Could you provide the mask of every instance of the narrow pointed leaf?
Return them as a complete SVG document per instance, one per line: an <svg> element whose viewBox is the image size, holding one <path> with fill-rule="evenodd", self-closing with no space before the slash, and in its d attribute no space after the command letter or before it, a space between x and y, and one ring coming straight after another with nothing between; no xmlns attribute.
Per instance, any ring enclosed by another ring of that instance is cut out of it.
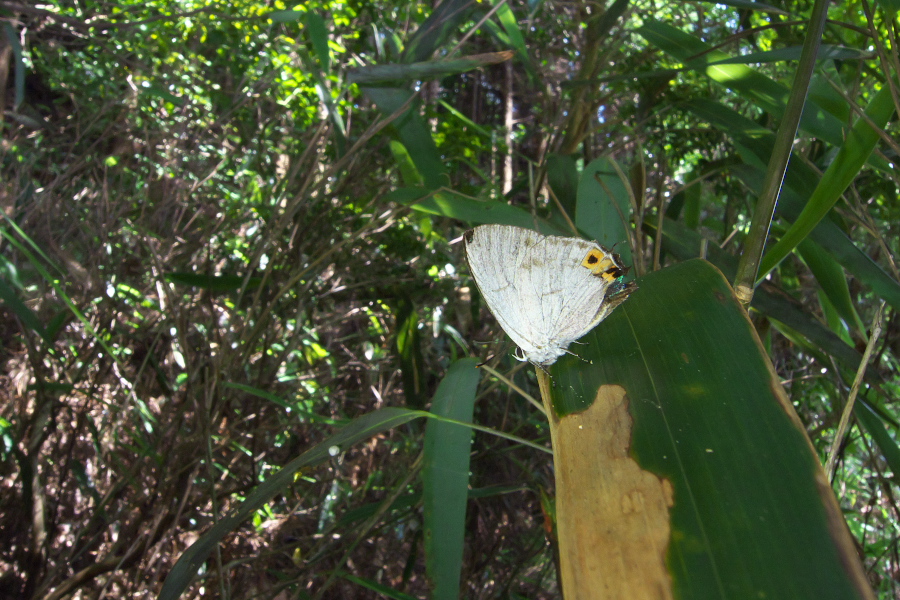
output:
<svg viewBox="0 0 900 600"><path fill-rule="evenodd" d="M859 173L880 138L877 128L883 128L895 110L890 86L886 85L874 96L866 110L866 118L859 118L849 132L836 157L824 174L806 204L802 212L796 219L791 227L766 254L761 262L758 276L761 280L804 239L824 217Z"/></svg>
<svg viewBox="0 0 900 600"><path fill-rule="evenodd" d="M424 532L428 574L432 587L432 599L459 599L465 532L465 519L468 495L470 454L473 431L465 426L436 420L429 420L426 430L423 469ZM477 359L465 358L453 364L436 391L431 413L463 422L471 422L478 383L481 375Z"/></svg>

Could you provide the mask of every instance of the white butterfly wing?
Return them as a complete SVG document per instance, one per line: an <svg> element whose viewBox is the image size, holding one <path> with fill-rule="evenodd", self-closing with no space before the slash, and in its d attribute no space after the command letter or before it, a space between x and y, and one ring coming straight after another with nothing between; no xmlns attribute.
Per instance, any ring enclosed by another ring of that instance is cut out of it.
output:
<svg viewBox="0 0 900 600"><path fill-rule="evenodd" d="M588 253L596 249L596 244L575 238L548 236L530 249L532 268L522 269L520 275L522 287L533 290L533 296L540 306L538 320L542 336L560 350L559 355L572 342L583 336L600 321L596 318L600 312L610 283L603 277L596 275L582 264Z"/></svg>
<svg viewBox="0 0 900 600"><path fill-rule="evenodd" d="M634 285L622 286L613 279L593 270L585 262L590 253L600 253L604 259L611 254L593 243L578 239L543 235L526 229L499 225L484 225L466 233L466 251L471 272L490 309L504 330L531 362L548 366L565 352L569 344L587 333L630 293ZM607 293L622 288L612 302L607 302Z"/></svg>
<svg viewBox="0 0 900 600"><path fill-rule="evenodd" d="M527 297L535 292L530 285L522 281L521 274L529 258L529 249L543 239L541 235L526 229L486 224L466 233L466 253L471 273L481 293L492 313L512 340L527 356L536 350L535 342L540 333L536 328L540 307Z"/></svg>

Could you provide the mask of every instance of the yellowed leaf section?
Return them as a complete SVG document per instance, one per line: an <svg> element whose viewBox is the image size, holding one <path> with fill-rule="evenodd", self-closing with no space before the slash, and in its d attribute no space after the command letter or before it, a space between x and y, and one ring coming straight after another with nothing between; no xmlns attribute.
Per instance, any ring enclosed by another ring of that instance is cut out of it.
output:
<svg viewBox="0 0 900 600"><path fill-rule="evenodd" d="M671 580L665 562L670 533L669 508L673 503L673 490L670 482L640 468L629 455L632 426L625 390L619 386L601 386L594 403L586 411L551 420L556 480L557 519L563 592L566 600L614 600L669 599L673 597Z"/></svg>

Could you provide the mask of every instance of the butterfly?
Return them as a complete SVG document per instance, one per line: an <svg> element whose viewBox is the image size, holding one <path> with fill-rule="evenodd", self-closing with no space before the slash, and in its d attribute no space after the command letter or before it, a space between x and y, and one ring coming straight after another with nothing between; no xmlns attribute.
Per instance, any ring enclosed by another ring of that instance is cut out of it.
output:
<svg viewBox="0 0 900 600"><path fill-rule="evenodd" d="M472 275L491 312L519 349L516 358L543 367L551 365L561 356L567 353L568 346L591 330L605 318L637 288L636 284L623 279L628 269L622 265L620 257L596 243L576 238L543 235L527 229L502 225L483 225L467 231L464 237L467 261Z"/></svg>

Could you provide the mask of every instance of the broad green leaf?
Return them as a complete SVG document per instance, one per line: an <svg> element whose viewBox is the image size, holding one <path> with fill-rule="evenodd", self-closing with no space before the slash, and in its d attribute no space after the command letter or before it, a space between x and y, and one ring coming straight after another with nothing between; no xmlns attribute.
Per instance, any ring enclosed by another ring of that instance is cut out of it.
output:
<svg viewBox="0 0 900 600"><path fill-rule="evenodd" d="M307 13L303 11L289 10L275 10L266 14L265 17L276 23L294 22L302 19Z"/></svg>
<svg viewBox="0 0 900 600"><path fill-rule="evenodd" d="M894 438L886 429L881 415L872 408L870 401L865 402L859 402L854 405L854 414L869 433L877 445L892 472L900 474L900 448ZM892 422L892 427L896 429L896 424Z"/></svg>
<svg viewBox="0 0 900 600"><path fill-rule="evenodd" d="M861 250L857 247L844 231L829 219L823 219L810 234L810 238L831 254L845 269L848 273L867 286L875 293L896 309L900 310L900 283L896 280Z"/></svg>
<svg viewBox="0 0 900 600"><path fill-rule="evenodd" d="M403 593L368 579L362 578L346 573L341 573L341 577L363 588L376 592L379 598L388 598L392 600L416 600L415 596Z"/></svg>
<svg viewBox="0 0 900 600"><path fill-rule="evenodd" d="M349 81L361 85L374 85L395 82L421 81L435 79L466 72L486 66L503 62L510 59L513 55L511 51L502 51L468 56L459 59L426 61L415 63L405 63L374 65L352 69L348 74Z"/></svg>
<svg viewBox="0 0 900 600"><path fill-rule="evenodd" d="M833 304L829 296L820 288L816 290L816 295L818 299L820 308L823 314L823 319L827 326L839 336L846 344L851 344L853 340L848 327Z"/></svg>
<svg viewBox="0 0 900 600"><path fill-rule="evenodd" d="M139 93L146 98L158 98L179 107L184 106L189 101L184 98L175 95L164 86L156 83L148 83L148 85L143 86L139 89Z"/></svg>
<svg viewBox="0 0 900 600"><path fill-rule="evenodd" d="M338 155L344 155L347 146L346 129L343 116L332 95L329 79L331 72L331 58L328 43L328 29L324 20L317 12L309 12L304 16L305 30L315 54L318 60L314 60L310 55L305 46L301 45L297 47L296 51L304 66L304 70L314 77L319 100L326 111L335 128Z"/></svg>
<svg viewBox="0 0 900 600"><path fill-rule="evenodd" d="M414 161L418 171L424 179L428 188L435 190L449 181L445 166L427 124L419 113L417 103L413 102L410 107L406 108L393 123L398 138ZM376 105L379 110L386 118L401 110L412 96L412 92L406 88L376 87L364 87L363 91Z"/></svg>
<svg viewBox="0 0 900 600"><path fill-rule="evenodd" d="M488 30L514 50L518 59L525 68L532 82L539 82L539 77L532 63L524 37L515 14L508 3L495 3L496 9L495 15L504 30L502 36L496 27L491 19L484 24Z"/></svg>
<svg viewBox="0 0 900 600"><path fill-rule="evenodd" d="M44 264L49 264L55 272L62 272L47 255L41 246L22 230L20 226L1 210L0 215L6 222L9 228L0 228L0 237L4 238L9 244L21 253L43 280L52 287L57 297L63 301L71 314L75 316L82 324L85 330L104 350L114 361L119 362L119 353L113 351L109 346L104 336L99 335L92 322L73 301L64 289L64 285L45 268ZM65 322L66 317L57 313L44 333L48 341L56 339L56 327ZM7 266L6 272L9 277L10 271Z"/></svg>
<svg viewBox="0 0 900 600"><path fill-rule="evenodd" d="M287 401L278 395L256 387L238 383L228 382L226 381L221 383L221 387L238 390L245 393L265 399L283 408L289 409L296 414L312 423L320 423L337 426L338 422L331 418L313 413L311 413L299 406L294 402Z"/></svg>
<svg viewBox="0 0 900 600"><path fill-rule="evenodd" d="M442 421L459 429L469 431L464 422L457 422L437 414L422 411L388 407L361 416L348 423L324 441L310 448L267 479L252 491L238 507L219 520L183 553L169 573L158 596L158 600L176 600L190 583L221 540L238 527L272 498L293 483L297 474L301 469L315 466L346 450L351 446L382 432L422 417ZM490 433L542 451L542 447L517 437L472 424L471 429ZM468 364L471 359L466 359L460 363ZM466 367L460 366L460 371L465 373ZM454 378L455 384L460 382Z"/></svg>
<svg viewBox="0 0 900 600"><path fill-rule="evenodd" d="M758 64L799 60L803 46L791 46L768 51L756 52L728 58L709 63L713 65L738 64ZM818 60L828 59L833 60L857 60L869 57L869 53L858 49L822 44L818 49L816 56Z"/></svg>
<svg viewBox="0 0 900 600"><path fill-rule="evenodd" d="M682 192L684 196L683 200L684 206L684 219L685 223L690 229L697 230L700 226L702 191L701 185L692 185ZM700 175L696 171L691 174L696 177Z"/></svg>
<svg viewBox="0 0 900 600"><path fill-rule="evenodd" d="M492 140L494 133L487 128L475 122L468 116L449 103L442 99L438 98L437 101L441 107L463 123L467 131L473 131L487 140ZM498 144L498 151L502 152L506 152L506 144Z"/></svg>
<svg viewBox="0 0 900 600"><path fill-rule="evenodd" d="M406 149L401 142L392 139L389 144L390 150L399 169L403 184L410 187L421 186L424 182L413 161Z"/></svg>
<svg viewBox="0 0 900 600"><path fill-rule="evenodd" d="M446 43L449 37L458 33L462 24L468 17L473 5L472 0L445 0L437 5L430 13L426 19L410 38L403 52L403 62L411 63L423 61L434 55L436 51Z"/></svg>
<svg viewBox="0 0 900 600"><path fill-rule="evenodd" d="M3 21L2 26L3 36L7 46L11 49L15 65L14 72L14 95L12 107L14 112L24 100L25 88L25 77L28 68L24 59L23 50L18 33L9 21Z"/></svg>
<svg viewBox="0 0 900 600"><path fill-rule="evenodd" d="M507 3L497 4L496 16L506 32L510 44L521 58L526 61L529 55L524 38L520 29L515 14Z"/></svg>
<svg viewBox="0 0 900 600"><path fill-rule="evenodd" d="M533 216L530 212L503 202L488 200L478 200L447 189L430 192L420 188L404 188L393 191L385 196L388 200L407 205L414 210L433 215L449 217L475 225L493 223L511 225L538 230L544 234L565 235L566 233L559 230L544 221Z"/></svg>
<svg viewBox="0 0 900 600"><path fill-rule="evenodd" d="M577 168L576 157L572 155L563 155L556 153L550 153L546 159L546 166L547 180L556 199L570 218L575 218L576 212L580 175Z"/></svg>
<svg viewBox="0 0 900 600"><path fill-rule="evenodd" d="M699 98L682 103L681 107L728 135L729 139L735 146L744 162L749 165L764 171L771 155L775 137L772 131L750 119L735 110L720 103L705 99ZM807 167L799 172L795 169L797 161L793 161L790 165L786 177L803 179L802 185L815 185L817 180L814 173ZM790 180L786 182L790 185Z"/></svg>
<svg viewBox="0 0 900 600"><path fill-rule="evenodd" d="M317 12L308 12L305 17L305 22L309 38L319 62L322 73L329 73L331 65L330 54L328 46L328 31L324 20Z"/></svg>
<svg viewBox="0 0 900 600"><path fill-rule="evenodd" d="M822 291L828 298L849 330L856 329L860 334L865 334L865 328L862 323L853 303L845 275L839 264L817 244L810 239L805 239L800 244L798 249L803 260L813 273Z"/></svg>
<svg viewBox="0 0 900 600"><path fill-rule="evenodd" d="M764 12L786 15L787 14L784 10L762 2L758 2L754 0L701 0L701 4L709 4L729 6L745 10Z"/></svg>
<svg viewBox="0 0 900 600"><path fill-rule="evenodd" d="M370 518L380 512L385 513L397 510L409 510L413 509L421 504L422 495L420 491L398 496L386 509L383 500L369 503L359 507L349 509L340 516L335 525L335 530L345 530L353 526L359 522Z"/></svg>
<svg viewBox="0 0 900 600"><path fill-rule="evenodd" d="M48 342L55 341L63 328L68 322L70 318L70 313L66 310L60 310L49 319L44 330L44 339L48 341Z"/></svg>
<svg viewBox="0 0 900 600"><path fill-rule="evenodd" d="M553 401L561 423L596 409L600 400L622 388L628 413L617 413L605 428L614 427L628 453L621 460L633 460L647 473L671 486L670 531L664 560L677 598L873 598L851 538L814 451L756 335L755 330L721 273L704 261L694 260L640 278L638 290L573 350L579 357L565 356L550 369ZM580 430L582 452L598 454L598 440L609 436L608 430ZM577 515L587 528L594 517L589 511ZM586 494L598 487L590 481L581 481ZM629 573L625 564L622 575L639 580L643 573ZM630 520L630 511L618 510L620 520ZM617 498L630 499L629 490L621 489ZM567 553L560 528L561 557ZM577 474L568 473L567 478L578 484ZM633 417L633 432L626 421Z"/></svg>
<svg viewBox="0 0 900 600"><path fill-rule="evenodd" d="M833 86L833 81L839 79L840 75L835 68L833 62L822 64L820 69L814 75L810 83L808 94L810 100L830 113L842 122L847 123L851 122L854 112L844 96Z"/></svg>
<svg viewBox="0 0 900 600"><path fill-rule="evenodd" d="M801 303L782 290L765 281L756 290L751 306L766 316L786 325L804 336L810 345L816 347L821 352L835 358L854 372L861 360L861 354L847 344L833 332L824 326L821 321L809 314ZM663 226L663 249L684 261L700 256L704 245L706 258L728 277L733 279L737 266L737 257L719 249L715 243L705 243L700 234L687 228L684 224L666 219ZM656 237L656 230L651 226L645 224L645 228Z"/></svg>
<svg viewBox="0 0 900 600"><path fill-rule="evenodd" d="M406 403L409 407L419 409L424 407L423 391L427 383L427 374L424 367L425 361L422 353L420 329L420 316L412 302L405 296L400 296L392 303L392 310L395 316L395 351L400 360L400 369Z"/></svg>
<svg viewBox="0 0 900 600"><path fill-rule="evenodd" d="M887 11L893 16L900 8L900 0L876 0L877 5L878 4Z"/></svg>
<svg viewBox="0 0 900 600"><path fill-rule="evenodd" d="M24 326L38 334L48 342L53 340L45 338L45 333L44 328L36 314L21 300L16 292L11 285L8 285L4 278L0 277L0 298L9 310L15 314L21 321Z"/></svg>
<svg viewBox="0 0 900 600"><path fill-rule="evenodd" d="M628 190L619 173L613 165L611 159L599 158L587 165L581 175L578 188L578 201L575 217L576 226L590 238L620 254L626 264L631 264L631 250L628 235L631 211L631 204Z"/></svg>
<svg viewBox="0 0 900 600"><path fill-rule="evenodd" d="M465 533L465 519L468 495L470 454L473 430L464 426L431 419L427 425L424 446L423 471L424 535L428 575L433 588L431 598L453 600L460 598L460 585ZM431 413L463 422L471 422L478 383L481 376L476 359L466 358L453 363L435 393Z"/></svg>

